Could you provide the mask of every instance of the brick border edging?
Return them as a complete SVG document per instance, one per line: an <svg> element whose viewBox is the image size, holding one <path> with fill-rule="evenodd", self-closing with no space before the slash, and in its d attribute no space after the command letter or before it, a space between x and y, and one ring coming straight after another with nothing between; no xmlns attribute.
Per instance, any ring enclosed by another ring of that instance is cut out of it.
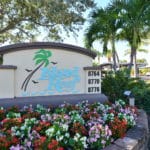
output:
<svg viewBox="0 0 150 150"><path fill-rule="evenodd" d="M112 144L103 149L104 150L148 150L148 146L149 136L148 119L146 112L143 110L139 110L139 115L137 119L137 123L135 127L131 128L127 133L125 137L121 139L121 138L115 141L114 144Z"/></svg>

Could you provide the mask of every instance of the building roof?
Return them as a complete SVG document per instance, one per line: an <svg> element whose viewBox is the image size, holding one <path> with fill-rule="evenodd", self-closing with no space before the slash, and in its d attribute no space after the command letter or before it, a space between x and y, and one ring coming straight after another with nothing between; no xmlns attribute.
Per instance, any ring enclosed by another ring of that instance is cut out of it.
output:
<svg viewBox="0 0 150 150"><path fill-rule="evenodd" d="M71 51L83 54L91 57L94 58L96 57L96 53L88 49L83 48L81 47L68 44L59 43L53 42L33 42L31 43L20 43L4 46L0 47L0 54L3 54L17 51L26 50L34 49L39 48L52 48L61 49L69 51Z"/></svg>

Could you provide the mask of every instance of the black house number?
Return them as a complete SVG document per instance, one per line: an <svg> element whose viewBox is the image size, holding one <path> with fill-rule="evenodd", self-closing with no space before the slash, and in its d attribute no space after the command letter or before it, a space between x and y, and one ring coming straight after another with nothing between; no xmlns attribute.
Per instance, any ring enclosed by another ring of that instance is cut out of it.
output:
<svg viewBox="0 0 150 150"><path fill-rule="evenodd" d="M99 84L100 82L100 80L98 79L88 79L88 84Z"/></svg>
<svg viewBox="0 0 150 150"><path fill-rule="evenodd" d="M99 71L88 71L88 76L99 76L100 75Z"/></svg>
<svg viewBox="0 0 150 150"><path fill-rule="evenodd" d="M100 88L98 87L89 87L88 89L88 93L96 92L100 92Z"/></svg>

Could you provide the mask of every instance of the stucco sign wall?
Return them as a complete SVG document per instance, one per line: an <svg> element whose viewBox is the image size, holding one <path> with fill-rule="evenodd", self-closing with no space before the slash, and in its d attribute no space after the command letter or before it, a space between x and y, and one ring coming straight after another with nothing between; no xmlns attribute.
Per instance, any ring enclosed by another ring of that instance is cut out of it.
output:
<svg viewBox="0 0 150 150"><path fill-rule="evenodd" d="M45 42L39 42L37 43L27 43L17 44L6 46L0 48L0 54L3 54L3 65L0 66L0 98L18 97L33 96L56 95L67 94L92 93L96 93L94 91L87 91L87 87L86 72L83 68L87 66L92 66L92 59L97 55L89 50L83 48L65 44ZM101 92L100 87L100 81L97 85L98 89L97 87L96 94Z"/></svg>
<svg viewBox="0 0 150 150"><path fill-rule="evenodd" d="M33 59L35 66L33 69L29 68L31 69L26 68L25 71L29 72L28 73L27 77L24 80L21 86L22 94L22 96L36 96L51 95L65 93L69 93L73 94L75 93L79 93L79 88L75 87L80 83L80 67L76 66L65 68L67 67L61 68L59 68L59 63L57 60L53 61L50 61L52 56L54 58L52 50L48 50L40 49L35 52ZM28 90L29 82L31 82L34 84L36 84L37 88L38 89L38 86L41 86L40 83L45 82L45 80L47 84L44 84L43 89L38 90L34 89L29 91ZM36 74L38 72L39 77L37 78L33 78L34 74Z"/></svg>

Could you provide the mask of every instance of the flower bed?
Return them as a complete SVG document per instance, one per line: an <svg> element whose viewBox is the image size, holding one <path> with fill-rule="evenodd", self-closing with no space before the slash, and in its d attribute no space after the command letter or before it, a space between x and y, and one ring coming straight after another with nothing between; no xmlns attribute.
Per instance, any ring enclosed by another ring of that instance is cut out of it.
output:
<svg viewBox="0 0 150 150"><path fill-rule="evenodd" d="M20 109L16 107L12 107L6 110L2 108L0 110L0 149L7 150L7 149L14 150L52 150L62 150L67 149L72 150L97 149L101 149L112 143L116 138L124 137L127 130L135 125L135 121L137 116L137 112L136 108L127 106L124 101L120 100L113 104L104 104L98 103L88 104L87 100L75 105L65 103L56 108L49 107L45 108L40 105L33 109L31 105L29 107L25 106L24 108Z"/></svg>

